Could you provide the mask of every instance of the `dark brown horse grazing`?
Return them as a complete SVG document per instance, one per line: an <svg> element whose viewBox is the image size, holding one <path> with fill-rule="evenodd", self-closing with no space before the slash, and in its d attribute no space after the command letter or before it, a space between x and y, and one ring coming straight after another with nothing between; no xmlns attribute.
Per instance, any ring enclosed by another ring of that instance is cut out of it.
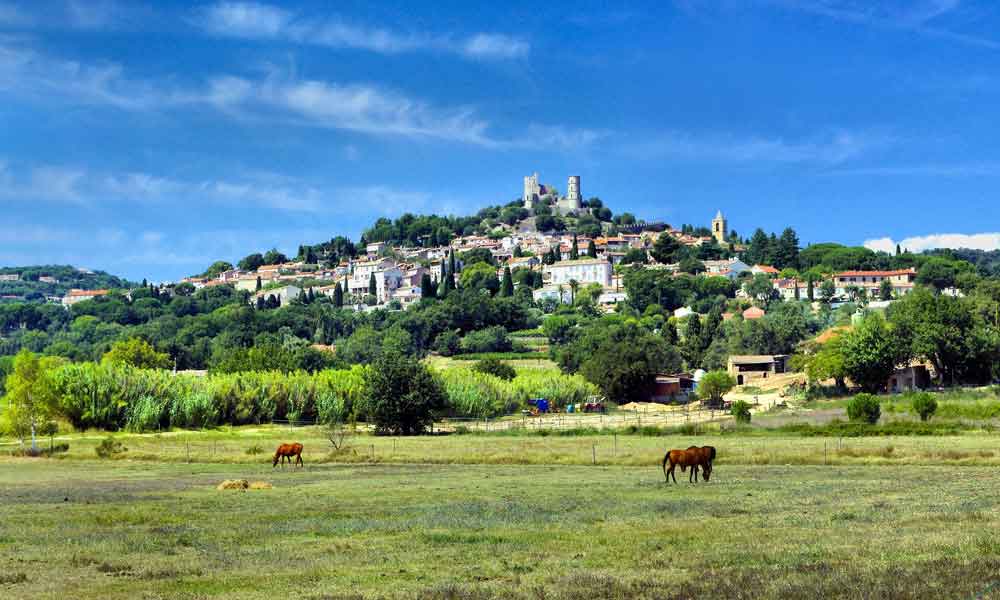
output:
<svg viewBox="0 0 1000 600"><path fill-rule="evenodd" d="M666 453L662 462L663 472L668 483L672 477L676 484L675 468L680 465L683 473L690 466L692 471L689 475L689 482L697 482L697 473L699 466L702 470L705 481L709 480L712 469L712 463L716 454L715 448L710 446L700 447L693 446L685 450L671 450Z"/></svg>
<svg viewBox="0 0 1000 600"><path fill-rule="evenodd" d="M698 471L700 465L703 470L703 475L706 482L709 481L713 467L713 462L716 455L716 451L715 447L709 446L698 447L692 446L686 450L690 452L695 452L699 454L700 458L699 464L692 467L694 474L694 481L698 482Z"/></svg>
<svg viewBox="0 0 1000 600"><path fill-rule="evenodd" d="M282 466L284 466L286 457L290 463L292 463L292 457L295 457L294 465L304 466L301 455L304 446L300 443L294 443L290 444L282 444L278 447L273 459L273 466L277 467L280 458Z"/></svg>

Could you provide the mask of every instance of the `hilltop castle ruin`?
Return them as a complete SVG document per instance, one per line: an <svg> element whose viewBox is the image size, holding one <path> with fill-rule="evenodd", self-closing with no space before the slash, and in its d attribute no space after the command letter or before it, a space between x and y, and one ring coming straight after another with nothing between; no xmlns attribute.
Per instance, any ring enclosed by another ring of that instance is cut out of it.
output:
<svg viewBox="0 0 1000 600"><path fill-rule="evenodd" d="M561 214L566 214L578 211L582 205L581 178L577 174L568 178L566 197L558 197L553 190L548 189L544 184L540 184L538 178L538 172L524 178L524 186L523 197L524 207L530 210L534 208L538 202L547 201L552 203L554 211Z"/></svg>

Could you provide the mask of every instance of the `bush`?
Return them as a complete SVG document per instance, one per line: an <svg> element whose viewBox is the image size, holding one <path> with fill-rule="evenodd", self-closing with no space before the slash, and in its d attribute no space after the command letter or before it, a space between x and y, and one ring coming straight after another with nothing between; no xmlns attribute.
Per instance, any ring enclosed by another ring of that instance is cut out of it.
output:
<svg viewBox="0 0 1000 600"><path fill-rule="evenodd" d="M448 330L441 333L436 337L433 345L433 349L442 356L452 356L461 352L461 339L459 335L456 331Z"/></svg>
<svg viewBox="0 0 1000 600"><path fill-rule="evenodd" d="M913 395L911 402L912 411L920 417L922 421L928 421L937 410L938 406L937 401L930 393L924 392L920 392Z"/></svg>
<svg viewBox="0 0 1000 600"><path fill-rule="evenodd" d="M436 413L447 407L447 397L440 381L419 361L399 354L389 353L376 360L367 374L366 388L368 396L368 411L378 433L403 434L419 434L432 424Z"/></svg>
<svg viewBox="0 0 1000 600"><path fill-rule="evenodd" d="M881 413L880 405L877 397L868 393L862 393L857 395L848 402L847 409L848 416L851 421L866 422L872 424L878 423Z"/></svg>
<svg viewBox="0 0 1000 600"><path fill-rule="evenodd" d="M473 365L472 369L479 372L492 375L508 381L513 380L517 375L516 369L496 358L488 358L479 361Z"/></svg>
<svg viewBox="0 0 1000 600"><path fill-rule="evenodd" d="M751 422L750 404L747 401L739 400L732 404L731 413L735 419L736 422L742 424L747 424Z"/></svg>
<svg viewBox="0 0 1000 600"><path fill-rule="evenodd" d="M461 341L461 352L466 353L499 352L509 352L514 349L514 345L504 327L500 326L492 326L481 330L468 333Z"/></svg>
<svg viewBox="0 0 1000 600"><path fill-rule="evenodd" d="M121 454L125 453L127 449L122 443L116 440L112 436L108 436L94 449L99 458L106 459L114 458Z"/></svg>

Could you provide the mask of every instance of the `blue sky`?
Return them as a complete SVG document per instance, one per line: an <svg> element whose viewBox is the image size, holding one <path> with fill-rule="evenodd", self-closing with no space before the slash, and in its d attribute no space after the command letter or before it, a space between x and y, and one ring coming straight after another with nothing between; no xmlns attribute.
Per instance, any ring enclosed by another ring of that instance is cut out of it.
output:
<svg viewBox="0 0 1000 600"><path fill-rule="evenodd" d="M415 212L462 214L519 197L522 177L534 171L563 190L567 175L581 175L584 196L600 196L613 210L674 223L706 223L721 208L739 232L795 226L804 242L832 241L886 247L899 240L915 250L938 245L1000 246L997 188L1000 177L1000 8L993 3L950 0L881 3L858 0L689 0L666 3L272 2L127 2L123 0L0 0L0 264L69 263L157 281L197 272L214 259L236 260L249 252L357 234L376 217Z"/></svg>

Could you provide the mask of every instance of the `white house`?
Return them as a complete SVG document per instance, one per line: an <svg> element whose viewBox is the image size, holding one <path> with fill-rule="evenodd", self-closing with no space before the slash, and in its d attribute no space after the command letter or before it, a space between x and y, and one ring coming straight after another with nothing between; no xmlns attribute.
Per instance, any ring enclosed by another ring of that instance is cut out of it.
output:
<svg viewBox="0 0 1000 600"><path fill-rule="evenodd" d="M702 261L706 268L706 274L710 275L735 277L744 272L751 271L751 267L742 261L736 258L730 259Z"/></svg>
<svg viewBox="0 0 1000 600"><path fill-rule="evenodd" d="M589 258L572 261L561 261L545 267L543 272L549 275L549 283L553 285L568 285L573 279L582 286L593 283L597 283L604 287L610 287L612 282L612 266L608 260Z"/></svg>
<svg viewBox="0 0 1000 600"><path fill-rule="evenodd" d="M90 300L100 296L108 295L109 291L107 290L89 290L71 289L61 300L63 306L68 307L85 300Z"/></svg>
<svg viewBox="0 0 1000 600"><path fill-rule="evenodd" d="M290 302L301 294L302 289L297 286L290 285L264 290L257 292L256 297L261 297L266 300L268 297L273 296L279 300L282 306L287 306Z"/></svg>
<svg viewBox="0 0 1000 600"><path fill-rule="evenodd" d="M547 299L554 299L565 304L571 303L572 299L572 291L568 285L549 285L532 291L533 298L537 303Z"/></svg>

